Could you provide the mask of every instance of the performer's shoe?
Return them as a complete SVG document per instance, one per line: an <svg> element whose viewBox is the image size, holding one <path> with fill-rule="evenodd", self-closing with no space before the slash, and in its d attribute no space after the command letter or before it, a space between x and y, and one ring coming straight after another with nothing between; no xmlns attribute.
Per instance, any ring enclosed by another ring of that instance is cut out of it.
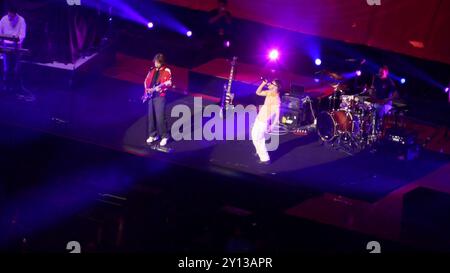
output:
<svg viewBox="0 0 450 273"><path fill-rule="evenodd" d="M147 144L151 144L156 141L160 139L159 138L158 136L150 136L146 141Z"/></svg>
<svg viewBox="0 0 450 273"><path fill-rule="evenodd" d="M166 146L169 139L167 137L163 137L165 138L161 138L163 139L161 140L159 145L162 147Z"/></svg>
<svg viewBox="0 0 450 273"><path fill-rule="evenodd" d="M271 163L271 161L270 160L264 161L259 160L258 163L258 164L263 165L270 165Z"/></svg>

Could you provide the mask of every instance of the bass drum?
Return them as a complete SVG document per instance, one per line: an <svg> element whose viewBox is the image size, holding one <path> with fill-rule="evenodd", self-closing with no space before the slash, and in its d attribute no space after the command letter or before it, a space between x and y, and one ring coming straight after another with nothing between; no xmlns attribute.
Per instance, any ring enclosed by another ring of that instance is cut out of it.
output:
<svg viewBox="0 0 450 273"><path fill-rule="evenodd" d="M321 139L326 142L333 140L337 136L341 133L347 132L349 133L353 133L353 117L350 112L343 110L337 110L339 111L322 112L318 115L317 120L317 131Z"/></svg>

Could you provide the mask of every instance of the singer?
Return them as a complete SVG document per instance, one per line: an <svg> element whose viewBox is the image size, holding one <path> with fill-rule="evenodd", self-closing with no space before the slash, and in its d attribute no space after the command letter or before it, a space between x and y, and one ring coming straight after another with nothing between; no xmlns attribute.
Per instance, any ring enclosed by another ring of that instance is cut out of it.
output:
<svg viewBox="0 0 450 273"><path fill-rule="evenodd" d="M268 153L265 141L265 134L273 131L274 126L279 124L281 98L280 100L281 81L277 79L274 80L269 83L266 79L264 79L256 91L257 96L265 96L265 101L257 116L251 132L252 140L256 150L256 154L258 155L260 164L270 164L270 157ZM269 89L263 90L266 85Z"/></svg>

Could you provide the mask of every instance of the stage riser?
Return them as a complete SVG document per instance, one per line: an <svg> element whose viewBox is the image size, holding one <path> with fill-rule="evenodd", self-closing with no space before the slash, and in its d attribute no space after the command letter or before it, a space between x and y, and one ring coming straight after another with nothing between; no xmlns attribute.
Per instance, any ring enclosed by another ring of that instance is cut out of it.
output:
<svg viewBox="0 0 450 273"><path fill-rule="evenodd" d="M23 82L28 86L44 84L45 85L51 84L56 88L64 89L78 87L85 83L89 83L93 78L97 78L104 69L112 65L115 61L115 47L108 47L80 66L75 69L65 69L43 65L26 62L21 63L21 69Z"/></svg>

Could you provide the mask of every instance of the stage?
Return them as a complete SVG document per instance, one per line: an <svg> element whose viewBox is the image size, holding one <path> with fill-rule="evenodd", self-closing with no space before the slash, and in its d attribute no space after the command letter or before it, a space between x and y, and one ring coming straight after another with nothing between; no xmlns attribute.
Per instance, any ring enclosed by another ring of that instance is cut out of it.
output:
<svg viewBox="0 0 450 273"><path fill-rule="evenodd" d="M286 5L276 5L274 0L249 1L124 1L40 1L20 0L0 5L3 17L0 38L0 252L41 253L68 253L71 245L79 245L85 253L192 253L347 254L369 254L372 245L381 247L381 253L407 253L450 252L450 130L449 55L447 3L441 0L433 0L426 4L411 0L385 1L292 1ZM165 93L151 104L159 137L165 137L162 120L168 124L170 138L167 144L147 144L153 137L149 129L149 105L142 102L143 91ZM224 99L232 97L233 114L224 114L220 108ZM270 161L266 161L264 148L269 148Z"/></svg>
<svg viewBox="0 0 450 273"><path fill-rule="evenodd" d="M423 149L418 159L410 160L400 160L394 151L380 147L376 153L365 151L353 156L330 147L322 142L315 133L305 136L290 134L280 136L279 148L271 153L272 164L266 166L258 164L252 143L248 138L249 127L244 132L245 140L185 140L168 142L169 154L149 148L146 144L146 107L139 100L141 89L140 85L110 77L100 76L87 84L71 90L58 90L36 85L35 94L37 98L33 103L21 101L6 95L0 102L1 122L15 128L30 128L37 137L9 139L18 147L25 145L37 146L41 135L52 135L75 142L86 143L93 147L100 147L144 158L149 166L160 166L173 165L238 181L227 188L232 197L238 195L238 207L245 211L273 212L314 221L396 242L408 243L409 238L403 238L402 229L403 196L417 188L423 187L449 193L450 188L445 181L450 169L450 160L448 156ZM169 93L166 113L170 125L177 119L169 115L174 106L182 104L192 109L197 94L184 94L180 92ZM262 200L240 195L241 187L251 187L250 192L263 188L267 191L290 192L286 197L278 193L274 201L267 192ZM136 167L133 171L133 176L140 176L140 172L147 173L151 181L151 171ZM217 103L206 96L202 100L204 106ZM188 188L194 178L190 176L185 182ZM101 158L98 164L109 163ZM214 180L210 180L210 187L214 188ZM77 165L82 162L66 162ZM161 171L168 167L157 167ZM438 217L445 217L442 211ZM48 172L54 168L50 164ZM194 128L190 128L194 136Z"/></svg>

